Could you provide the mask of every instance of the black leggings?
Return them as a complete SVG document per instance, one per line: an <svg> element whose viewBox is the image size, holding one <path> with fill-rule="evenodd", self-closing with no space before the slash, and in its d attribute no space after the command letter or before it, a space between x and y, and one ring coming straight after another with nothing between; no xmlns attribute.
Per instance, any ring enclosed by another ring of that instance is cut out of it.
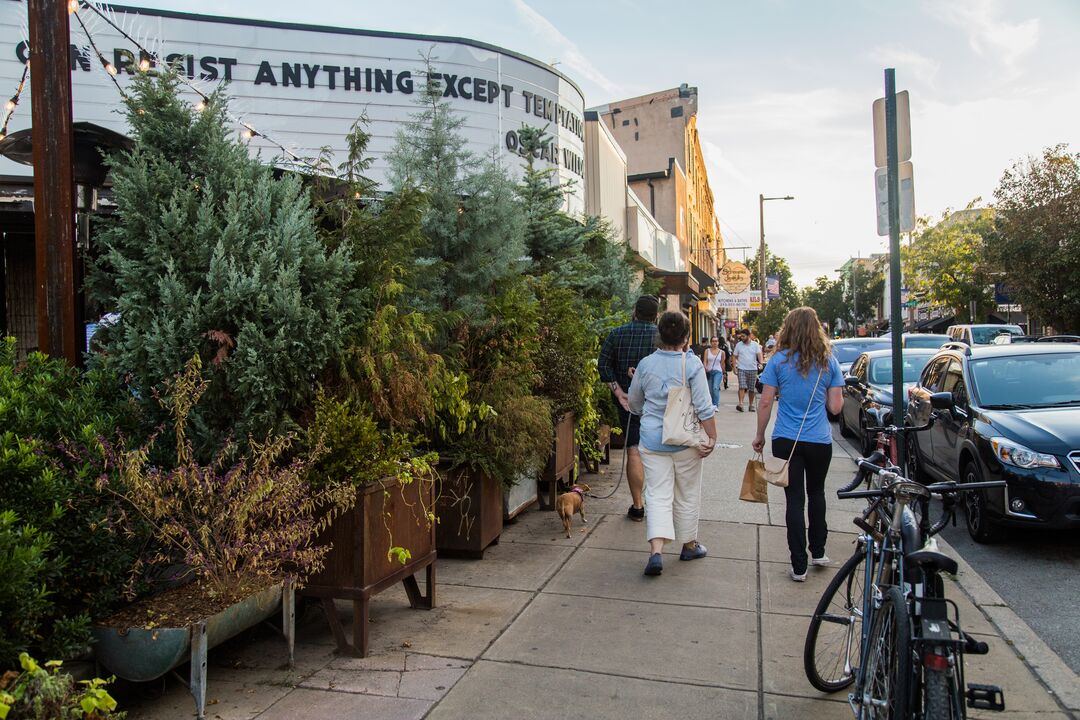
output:
<svg viewBox="0 0 1080 720"><path fill-rule="evenodd" d="M828 530L826 522L825 480L831 462L832 450L831 443L813 443L801 441L796 445L788 469L789 484L785 489L787 538L793 572L800 574L805 573L808 565L806 523L804 516L809 495L809 549L813 557L824 557ZM787 438L774 438L772 442L772 453L774 457L786 460L792 452L794 441Z"/></svg>

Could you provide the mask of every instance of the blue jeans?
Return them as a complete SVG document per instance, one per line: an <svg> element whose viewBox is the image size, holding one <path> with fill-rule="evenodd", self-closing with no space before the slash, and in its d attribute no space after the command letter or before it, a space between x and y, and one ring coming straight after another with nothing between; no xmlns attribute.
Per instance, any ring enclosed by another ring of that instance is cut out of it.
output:
<svg viewBox="0 0 1080 720"><path fill-rule="evenodd" d="M707 371L706 375L713 406L719 406L720 391L723 383L725 373L721 371Z"/></svg>

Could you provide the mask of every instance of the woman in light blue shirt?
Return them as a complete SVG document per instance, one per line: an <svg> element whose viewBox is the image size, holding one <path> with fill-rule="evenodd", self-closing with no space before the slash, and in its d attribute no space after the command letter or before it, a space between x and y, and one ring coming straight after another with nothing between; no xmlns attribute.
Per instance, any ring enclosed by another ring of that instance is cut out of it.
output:
<svg viewBox="0 0 1080 720"><path fill-rule="evenodd" d="M670 311L663 314L658 323L659 349L639 362L629 389L628 397L632 412L641 416L639 449L645 473L646 533L650 548L650 556L644 572L651 577L662 573L662 550L665 543L673 540L683 544L679 560L691 560L706 557L707 549L697 541L701 499L702 460L713 451L716 437L714 409L701 360L686 348L690 330L689 319L681 312ZM709 440L701 446L672 446L663 444L663 419L670 387L683 384L685 371L685 382L690 386L694 409Z"/></svg>
<svg viewBox="0 0 1080 720"><path fill-rule="evenodd" d="M763 391L760 398L756 437L752 444L755 451L762 452L773 402L779 393L777 417L772 436L772 455L788 461L788 485L785 489L787 537L791 562L790 577L797 582L805 581L808 564L825 567L830 562L825 553L827 534L824 486L832 455L832 436L826 410L839 414L842 404L843 375L815 311L809 307L800 307L789 312L781 328L775 351L761 376ZM810 558L807 555L807 531L804 515L808 500Z"/></svg>

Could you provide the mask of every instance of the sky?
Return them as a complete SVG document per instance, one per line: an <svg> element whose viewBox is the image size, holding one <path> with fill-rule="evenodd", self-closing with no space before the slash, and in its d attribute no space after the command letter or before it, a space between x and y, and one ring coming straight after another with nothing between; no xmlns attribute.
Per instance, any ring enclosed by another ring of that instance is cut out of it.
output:
<svg viewBox="0 0 1080 720"><path fill-rule="evenodd" d="M766 240L773 251L787 259L799 286L835 272L849 257L885 251L888 239L876 236L871 104L884 93L883 68L896 68L897 89L910 91L916 213L934 218L979 198L990 203L1002 173L1012 164L1061 142L1080 152L1080 3L1073 0L697 0L410 0L406 3L364 0L263 0L256 4L222 0L128 0L130 5L203 13L380 30L460 36L495 44L553 64L582 87L588 107L689 83L699 89L698 125L717 211L727 247L756 245L759 237L758 194L796 197L765 204Z"/></svg>

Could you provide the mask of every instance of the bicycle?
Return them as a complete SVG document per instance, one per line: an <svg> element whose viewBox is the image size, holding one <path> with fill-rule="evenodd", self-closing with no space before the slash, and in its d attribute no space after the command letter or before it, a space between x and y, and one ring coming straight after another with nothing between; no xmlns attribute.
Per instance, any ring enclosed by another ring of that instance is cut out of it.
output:
<svg viewBox="0 0 1080 720"><path fill-rule="evenodd" d="M956 604L945 597L941 572L956 573L956 561L938 552L933 538L955 515L957 496L969 490L1003 486L1001 482L958 485L955 481L924 486L902 477L896 469L862 459L854 481L837 493L840 498L864 498L871 501L863 514L859 547L826 589L811 621L803 659L808 679L819 690L832 693L855 684L848 700L857 718L923 718L927 720L954 720L965 717L966 710L958 689L964 687L963 654L986 654L988 647L962 631ZM1001 688L971 684L964 695L969 707L993 710L1005 709ZM942 496L944 511L940 520L931 526L916 518L910 507L916 503L926 504L932 494ZM843 626L839 647L832 652L820 653L821 628L827 624ZM880 479L880 486L864 490L853 490L872 475ZM838 612L829 612L839 591L840 599Z"/></svg>

